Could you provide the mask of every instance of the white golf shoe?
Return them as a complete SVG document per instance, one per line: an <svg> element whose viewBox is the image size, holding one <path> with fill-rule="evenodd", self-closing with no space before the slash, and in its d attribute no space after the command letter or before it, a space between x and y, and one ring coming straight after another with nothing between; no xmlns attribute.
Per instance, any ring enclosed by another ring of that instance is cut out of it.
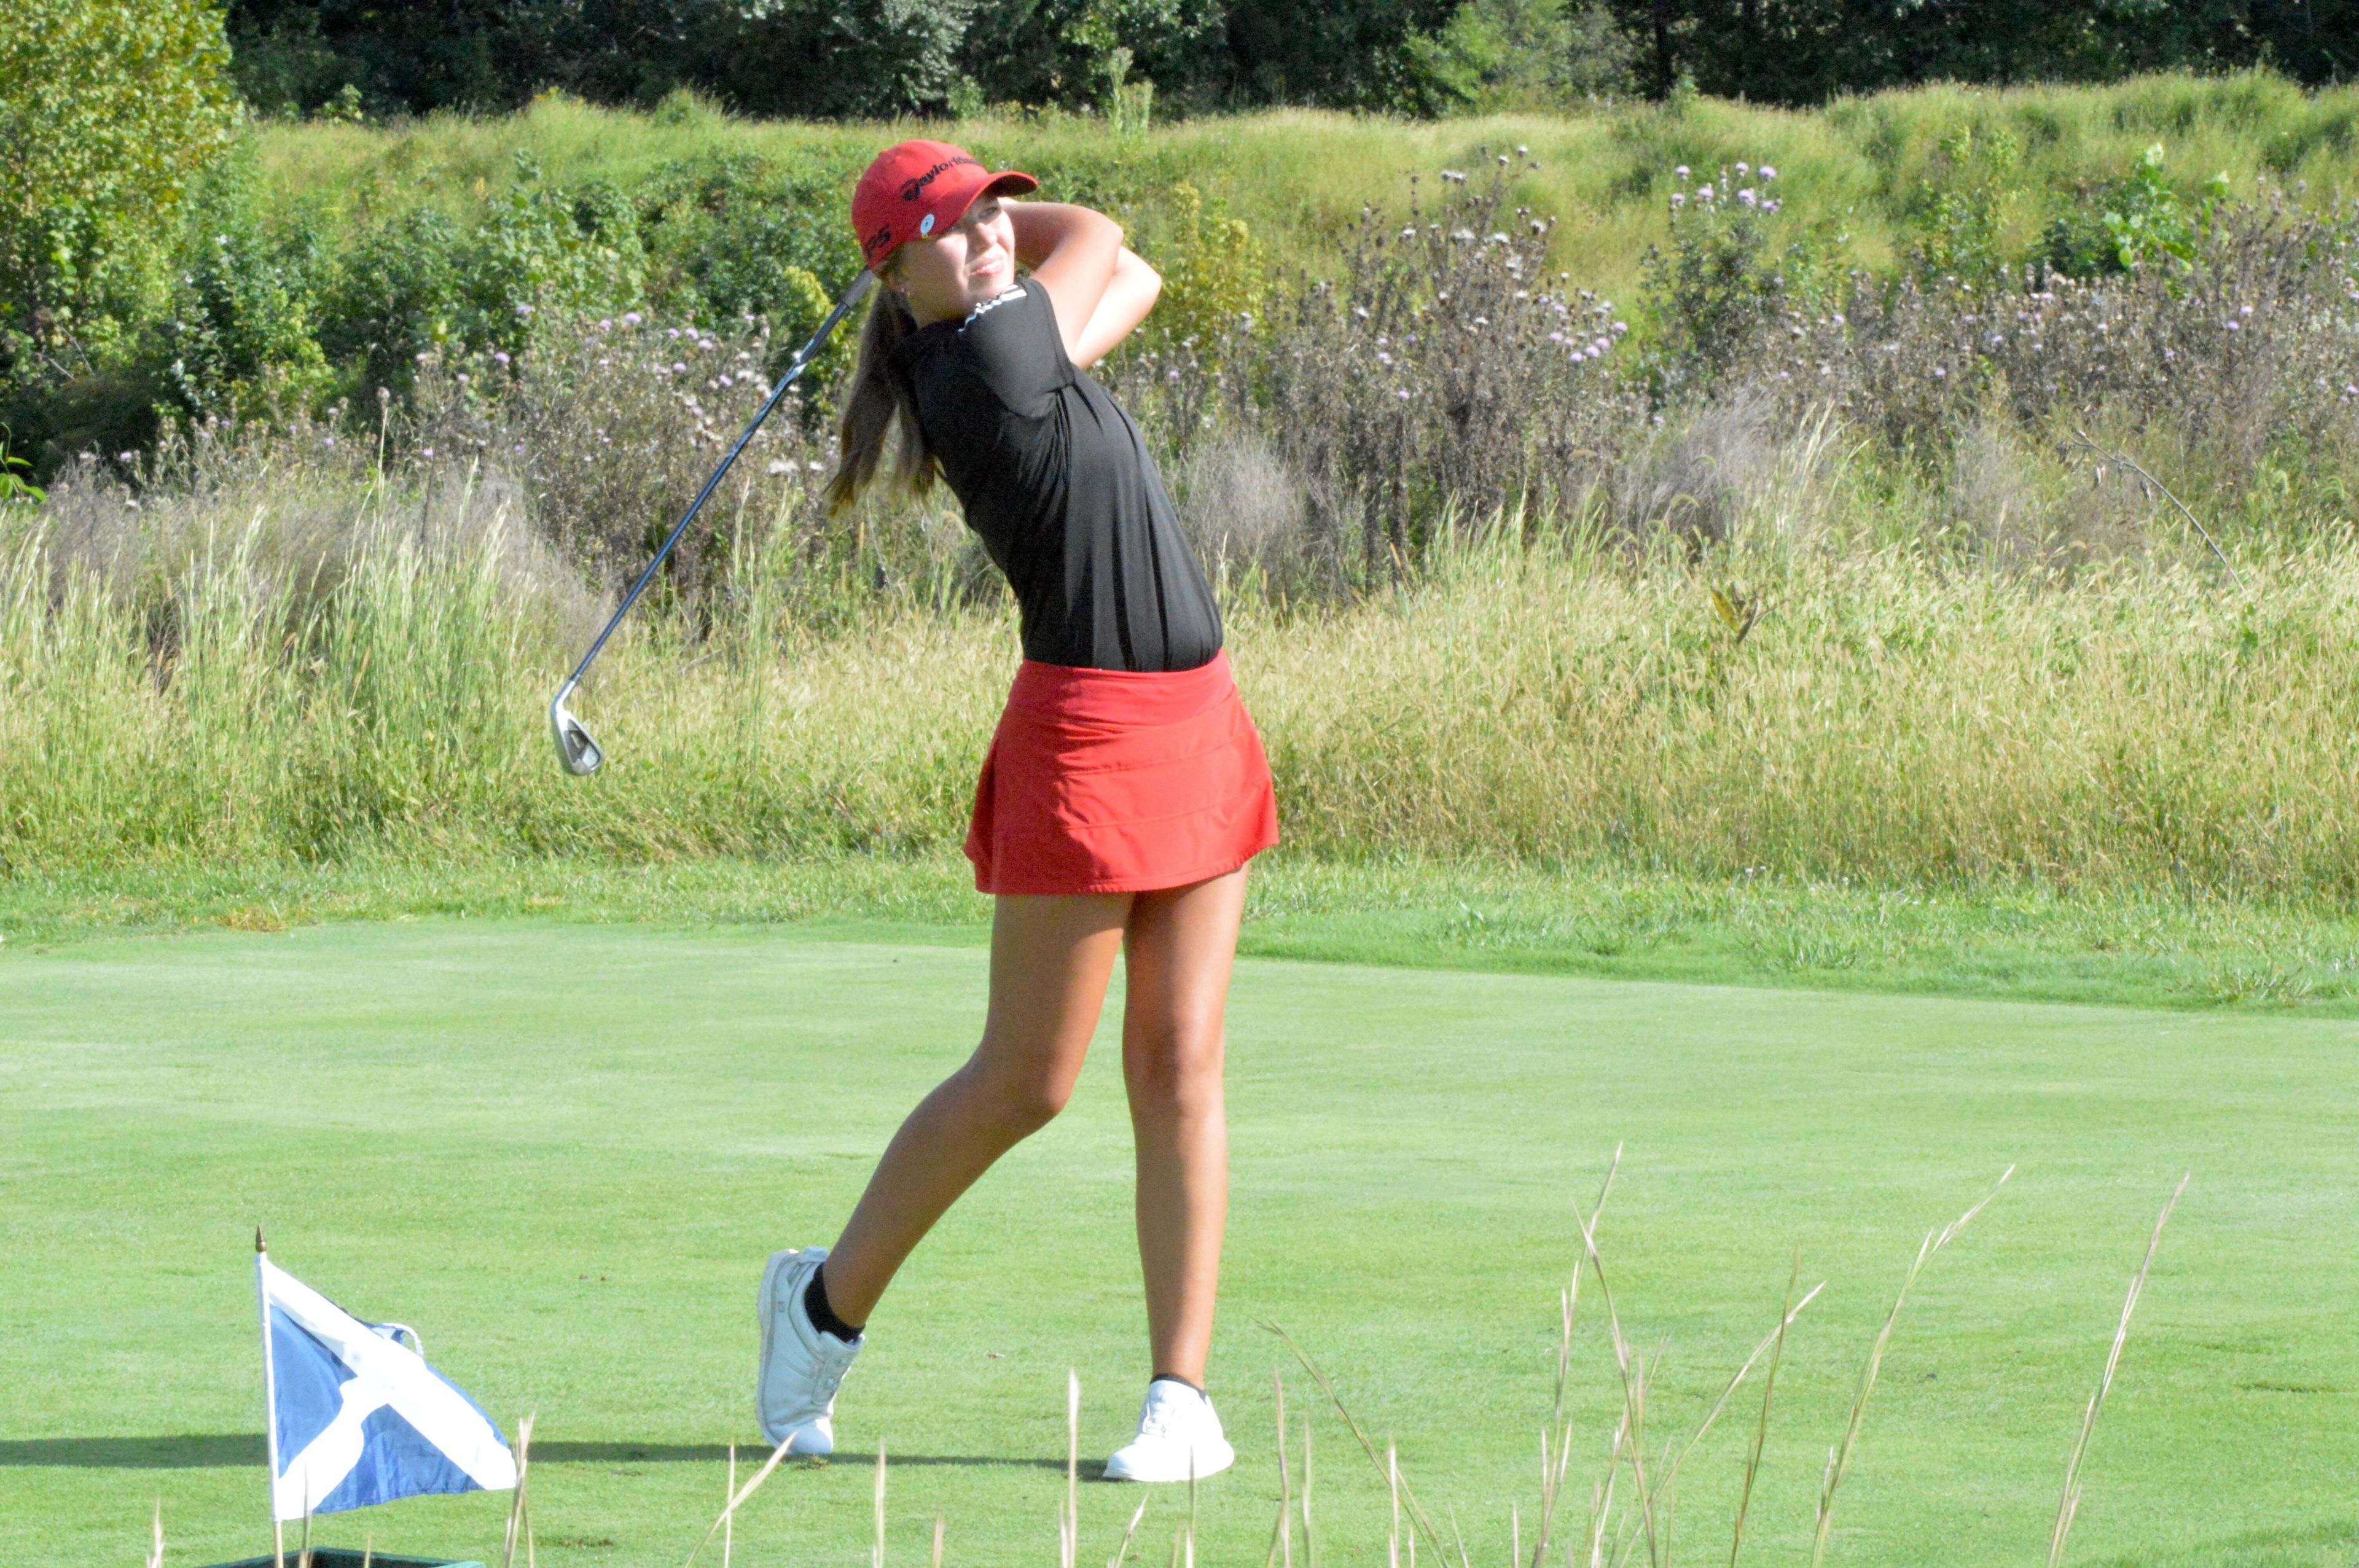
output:
<svg viewBox="0 0 2359 1568"><path fill-rule="evenodd" d="M1103 1472L1106 1480L1153 1483L1184 1482L1215 1474L1234 1465L1234 1450L1224 1437L1220 1421L1208 1398L1185 1383L1162 1379L1151 1383L1141 1411L1136 1437L1111 1456Z"/></svg>
<svg viewBox="0 0 2359 1568"><path fill-rule="evenodd" d="M772 1445L787 1444L790 1454L821 1456L833 1452L832 1411L837 1390L865 1339L864 1335L847 1343L813 1326L803 1301L813 1275L828 1254L825 1247L777 1251L767 1260L757 1303L762 1336L756 1401L761 1429Z"/></svg>

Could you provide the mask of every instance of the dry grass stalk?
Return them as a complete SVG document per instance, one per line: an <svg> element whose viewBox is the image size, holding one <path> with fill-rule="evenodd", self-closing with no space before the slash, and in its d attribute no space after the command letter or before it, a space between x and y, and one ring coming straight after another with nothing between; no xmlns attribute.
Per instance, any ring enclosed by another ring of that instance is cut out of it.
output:
<svg viewBox="0 0 2359 1568"><path fill-rule="evenodd" d="M871 1568L884 1568L886 1553L886 1494L887 1474L886 1444L880 1437L875 1465L873 1503L875 1531Z"/></svg>
<svg viewBox="0 0 2359 1568"><path fill-rule="evenodd" d="M1069 1367L1068 1410L1069 1440L1067 1474L1068 1487L1059 1522L1060 1568L1078 1568L1078 1425L1081 1391L1076 1369Z"/></svg>
<svg viewBox="0 0 2359 1568"><path fill-rule="evenodd" d="M724 1508L723 1529L723 1568L730 1568L734 1551L734 1514ZM733 1443L728 1445L726 1476L724 1488L724 1504L734 1496L736 1488L736 1445Z"/></svg>
<svg viewBox="0 0 2359 1568"><path fill-rule="evenodd" d="M527 1498L529 1447L536 1412L528 1412L520 1422L514 1451L516 1476L503 1548L503 1568L512 1568L519 1542L525 1543L528 1568L532 1568L532 1552ZM308 1550L304 1560L308 1567Z"/></svg>
<svg viewBox="0 0 2359 1568"><path fill-rule="evenodd" d="M1585 1254L1599 1283L1617 1366L1623 1385L1628 1440L1627 1448L1650 1561L1659 1561L1654 1498L1647 1479L1644 1459L1644 1369L1636 1365L1622 1328L1594 1235L1595 1221L1617 1172L1623 1151L1618 1144L1603 1181L1598 1204L1588 1217L1575 1209L1575 1219L1581 1229Z"/></svg>
<svg viewBox="0 0 2359 1568"><path fill-rule="evenodd" d="M1603 1479L1593 1485L1592 1511L1587 1558L1589 1568L1604 1568L1604 1534L1611 1518L1622 1454L1629 1435L1629 1410L1625 1401L1609 1446L1607 1471Z"/></svg>
<svg viewBox="0 0 2359 1568"><path fill-rule="evenodd" d="M1279 1506L1265 1568L1291 1567L1293 1563L1291 1482L1288 1464L1287 1418L1282 1376L1273 1368L1275 1425L1277 1433L1277 1455L1281 1490Z"/></svg>
<svg viewBox="0 0 2359 1568"><path fill-rule="evenodd" d="M1266 1321L1261 1326L1280 1339L1311 1377L1340 1414L1381 1477L1386 1478L1388 1486L1396 1484L1412 1519L1437 1551L1446 1551L1438 1530L1419 1502L1408 1477L1389 1470L1386 1460L1379 1456L1365 1431L1349 1411L1330 1381L1282 1326Z"/></svg>
<svg viewBox="0 0 2359 1568"><path fill-rule="evenodd" d="M727 1502L723 1509L687 1560L686 1568L691 1568L698 1557L715 1534L720 1533L736 1511L771 1476L788 1454L788 1442L781 1442L763 1465ZM879 1464L882 1465L883 1444L879 1444Z"/></svg>
<svg viewBox="0 0 2359 1568"><path fill-rule="evenodd" d="M946 1531L944 1516L938 1510L932 1535L931 1568L942 1568Z"/></svg>
<svg viewBox="0 0 2359 1568"><path fill-rule="evenodd" d="M374 1554L373 1546L373 1531L366 1531L364 1535L364 1543L362 1568L373 1568Z"/></svg>
<svg viewBox="0 0 2359 1568"><path fill-rule="evenodd" d="M1400 1487L1397 1451L1393 1443L1388 1439L1386 1462L1390 1509L1390 1519L1387 1559L1389 1568L1400 1568Z"/></svg>
<svg viewBox="0 0 2359 1568"><path fill-rule="evenodd" d="M1312 1509L1312 1493L1314 1478L1311 1422L1307 1412L1302 1426L1303 1440L1302 1461L1302 1487L1300 1507L1304 1535L1306 1568L1319 1568L1320 1559Z"/></svg>
<svg viewBox="0 0 2359 1568"><path fill-rule="evenodd" d="M164 1554L164 1536L161 1524L161 1500L159 1496L156 1501L151 1524L151 1544L146 1568L162 1568Z"/></svg>
<svg viewBox="0 0 2359 1568"><path fill-rule="evenodd" d="M1122 1540L1115 1557L1110 1560L1109 1568L1123 1568L1127 1561L1136 1531L1147 1509L1147 1501L1143 1498L1136 1508Z"/></svg>
<svg viewBox="0 0 2359 1568"><path fill-rule="evenodd" d="M2167 1221L2191 1178L2191 1171L2185 1173L2158 1215L2139 1268L2129 1285L2114 1339L2100 1380L2086 1407L2083 1420L2070 1456L2049 1553L2049 1568L2060 1568L2082 1497L2080 1472L2098 1419L2120 1363L2133 1314L2147 1278Z"/></svg>
<svg viewBox="0 0 2359 1568"><path fill-rule="evenodd" d="M1689 1457L1712 1429L1737 1389L1757 1361L1783 1341L1784 1335L1796 1316L1826 1287L1823 1281L1797 1302L1791 1300L1790 1292L1778 1325L1752 1349L1689 1439L1666 1468L1658 1487L1664 1498L1663 1535L1663 1559L1667 1565L1673 1556L1672 1535L1678 1475Z"/></svg>
<svg viewBox="0 0 2359 1568"><path fill-rule="evenodd" d="M1777 1376L1780 1365L1786 1331L1797 1312L1792 1294L1799 1280L1799 1248L1795 1252L1780 1320L1765 1379L1760 1412L1747 1454L1739 1502L1734 1515L1730 1563L1734 1568L1741 1547L1745 1521L1767 1437Z"/></svg>
<svg viewBox="0 0 2359 1568"><path fill-rule="evenodd" d="M1832 1506L1837 1490L1845 1476L1887 1344L1908 1294L1929 1260L1953 1241L1995 1196L2012 1176L2015 1166L2010 1163L1990 1193L1940 1232L1929 1232L1908 1271L1863 1368L1843 1437L1831 1451L1820 1490L1811 1560L1813 1568L1822 1563L1831 1536Z"/></svg>

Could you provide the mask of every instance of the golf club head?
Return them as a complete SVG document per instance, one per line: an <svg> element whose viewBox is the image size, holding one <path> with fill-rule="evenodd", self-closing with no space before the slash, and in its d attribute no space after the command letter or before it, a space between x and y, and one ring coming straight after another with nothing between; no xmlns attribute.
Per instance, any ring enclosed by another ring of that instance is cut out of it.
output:
<svg viewBox="0 0 2359 1568"><path fill-rule="evenodd" d="M574 689L574 683L569 682L553 699L549 709L553 733L561 765L569 774L586 777L598 770L603 760L603 752L586 729L571 712L565 704Z"/></svg>

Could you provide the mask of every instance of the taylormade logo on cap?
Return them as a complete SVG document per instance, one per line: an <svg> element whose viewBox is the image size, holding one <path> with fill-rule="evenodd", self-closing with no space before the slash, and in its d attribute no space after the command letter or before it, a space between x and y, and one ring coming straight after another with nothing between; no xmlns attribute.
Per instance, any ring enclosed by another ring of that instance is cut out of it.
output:
<svg viewBox="0 0 2359 1568"><path fill-rule="evenodd" d="M1016 170L993 171L963 149L949 144L919 140L901 143L880 153L860 178L853 196L852 220L866 265L874 270L903 243L914 239L929 238L957 224L975 200L990 192L1026 193L1038 189L1036 178Z"/></svg>

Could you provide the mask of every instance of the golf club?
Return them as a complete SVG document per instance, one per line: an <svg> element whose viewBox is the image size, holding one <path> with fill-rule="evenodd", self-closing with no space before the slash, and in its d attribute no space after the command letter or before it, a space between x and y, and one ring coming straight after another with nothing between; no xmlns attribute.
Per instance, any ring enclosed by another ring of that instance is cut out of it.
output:
<svg viewBox="0 0 2359 1568"><path fill-rule="evenodd" d="M574 776L588 776L603 765L604 752L566 705L592 664L650 582L716 487L788 390L821 351L837 326L860 302L875 282L873 273L861 272L807 342L799 351L754 418L712 474L551 701L549 714L561 767Z"/></svg>

